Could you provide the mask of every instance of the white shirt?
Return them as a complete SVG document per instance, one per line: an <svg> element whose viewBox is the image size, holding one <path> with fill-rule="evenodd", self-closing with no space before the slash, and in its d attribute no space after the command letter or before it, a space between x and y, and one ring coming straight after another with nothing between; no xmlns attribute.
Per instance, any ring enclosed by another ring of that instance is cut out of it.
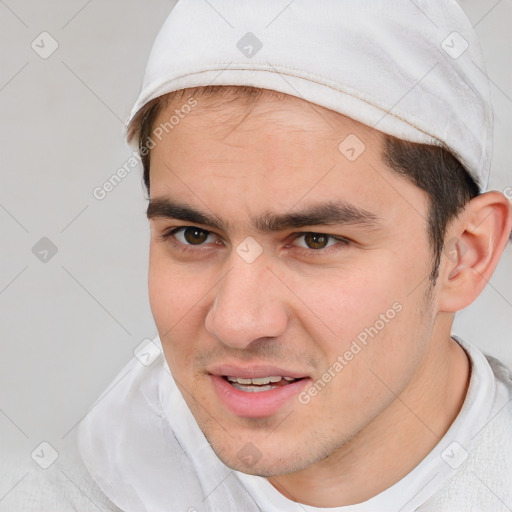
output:
<svg viewBox="0 0 512 512"><path fill-rule="evenodd" d="M494 358L484 355L472 344L456 339L468 354L471 362L471 375L468 391L461 411L447 432L431 452L405 477L383 492L363 503L335 508L317 508L296 503L281 495L265 478L241 473L230 469L219 460L199 428L174 382L162 354L149 366L145 366L135 359L129 363L83 421L80 428L80 449L84 462L97 484L111 501L124 511L172 512L229 511L302 512L306 511L345 512L385 512L389 511L454 512L496 512L512 510L512 377L509 370Z"/></svg>

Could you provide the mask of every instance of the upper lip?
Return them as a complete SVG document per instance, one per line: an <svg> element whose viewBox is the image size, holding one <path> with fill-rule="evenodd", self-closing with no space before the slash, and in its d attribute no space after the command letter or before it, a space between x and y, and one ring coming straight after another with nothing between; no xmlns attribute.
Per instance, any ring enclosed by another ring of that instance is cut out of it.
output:
<svg viewBox="0 0 512 512"><path fill-rule="evenodd" d="M298 379L308 377L305 373L288 369L281 368L271 365L260 365L242 366L231 364L221 364L213 366L206 370L212 375L237 377L246 378L259 378L273 376L289 377Z"/></svg>

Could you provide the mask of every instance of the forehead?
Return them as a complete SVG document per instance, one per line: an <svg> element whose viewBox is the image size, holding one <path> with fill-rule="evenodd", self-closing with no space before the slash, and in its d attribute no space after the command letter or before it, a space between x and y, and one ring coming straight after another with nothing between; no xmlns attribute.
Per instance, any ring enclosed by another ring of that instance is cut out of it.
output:
<svg viewBox="0 0 512 512"><path fill-rule="evenodd" d="M201 121L209 122L213 116L215 123L208 128L213 129L217 128L221 129L224 124L227 129L235 127L243 129L245 124L249 124L248 130L257 125L271 122L276 126L286 126L292 130L294 126L301 130L312 130L329 134L336 138L339 134L340 127L350 124L353 128L368 137L383 138L382 133L334 111L307 101L299 97L264 89L225 86L210 92L204 86L187 92L180 91L170 96L161 109L156 124L163 123L169 118L169 114L183 109L187 111L185 115L180 115L181 119L188 118L191 123L197 122L196 129L199 129ZM195 102L193 108L189 109L186 104L191 101Z"/></svg>
<svg viewBox="0 0 512 512"><path fill-rule="evenodd" d="M244 211L248 217L271 211L281 212L290 211L296 204L342 201L380 216L379 210L406 208L409 202L418 203L419 190L387 167L383 161L384 134L338 113L289 95L279 100L263 95L259 98L234 97L217 97L199 96L195 107L168 131L164 133L151 154L151 197L166 196L221 215L235 217ZM171 102L159 113L154 126L163 126L188 99L182 98ZM403 205L395 204L401 197Z"/></svg>
<svg viewBox="0 0 512 512"><path fill-rule="evenodd" d="M152 129L159 130L163 138L152 152L152 156L172 159L173 155L178 158L187 153L188 159L211 161L212 165L221 154L225 157L224 162L254 159L251 168L257 168L259 162L268 164L272 162L282 170L303 165L307 161L316 160L321 166L342 156L356 168L355 160L364 152L364 157L380 157L384 143L384 134L336 112L293 96L282 94L276 98L274 91L258 90L259 95L238 94L232 89L228 89L221 94L201 94L196 97L176 96L160 111ZM191 99L196 103L192 109L187 106ZM173 117L175 121L169 130L169 122Z"/></svg>

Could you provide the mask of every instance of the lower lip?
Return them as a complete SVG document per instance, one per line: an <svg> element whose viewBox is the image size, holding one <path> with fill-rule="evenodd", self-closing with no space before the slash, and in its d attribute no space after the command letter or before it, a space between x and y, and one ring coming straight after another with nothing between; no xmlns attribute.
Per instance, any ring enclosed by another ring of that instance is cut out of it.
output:
<svg viewBox="0 0 512 512"><path fill-rule="evenodd" d="M252 418L258 418L270 416L277 413L283 406L288 401L300 393L308 384L311 379L305 378L295 382L266 391L252 392L245 392L237 389L220 376L214 375L210 375L215 389L222 403L233 413L238 416Z"/></svg>

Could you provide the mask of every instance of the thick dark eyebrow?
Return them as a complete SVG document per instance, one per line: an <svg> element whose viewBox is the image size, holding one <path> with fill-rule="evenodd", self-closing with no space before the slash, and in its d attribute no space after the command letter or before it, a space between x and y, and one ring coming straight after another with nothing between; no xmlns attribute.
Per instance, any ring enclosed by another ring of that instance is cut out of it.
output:
<svg viewBox="0 0 512 512"><path fill-rule="evenodd" d="M328 202L305 207L304 209L284 214L267 213L258 218L253 221L253 226L258 230L264 232L278 231L293 228L299 228L307 226L326 225L346 225L359 224L368 227L378 227L379 223L379 218L374 214L368 211L344 202Z"/></svg>
<svg viewBox="0 0 512 512"><path fill-rule="evenodd" d="M163 218L181 220L195 224L202 224L220 230L224 230L227 226L217 218L187 205L181 204L166 198L150 199L146 214L149 220L156 218Z"/></svg>
<svg viewBox="0 0 512 512"><path fill-rule="evenodd" d="M271 232L308 226L327 225L351 225L356 224L375 228L380 225L379 218L374 214L368 211L343 202L326 202L283 214L278 214L270 212L263 214L259 217L251 220L252 226L257 230L263 232ZM218 218L189 206L171 200L167 198L155 198L150 201L147 210L147 219L160 218L176 219L196 224L201 224L219 230L225 230L228 226Z"/></svg>

